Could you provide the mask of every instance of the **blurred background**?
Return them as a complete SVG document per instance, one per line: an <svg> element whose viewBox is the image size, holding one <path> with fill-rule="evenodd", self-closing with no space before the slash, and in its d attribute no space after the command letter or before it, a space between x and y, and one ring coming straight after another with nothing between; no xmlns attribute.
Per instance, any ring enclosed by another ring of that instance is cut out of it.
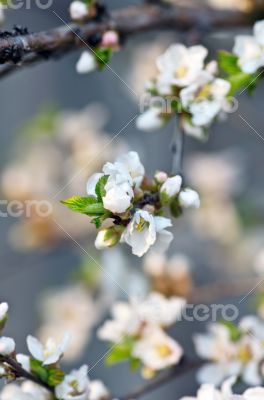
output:
<svg viewBox="0 0 264 400"><path fill-rule="evenodd" d="M114 55L111 66L118 76L108 69L91 75L79 76L75 70L78 52L69 55L57 61L44 62L32 68L26 68L1 81L0 104L1 133L0 137L1 199L15 200L36 199L50 201L53 207L52 218L39 219L36 215L1 218L0 265L0 301L8 301L11 309L7 333L15 338L20 352L25 351L25 338L28 333L37 333L42 339L48 335L58 335L70 325L77 335L69 353L67 368L86 362L91 368L91 376L104 380L114 394L119 395L127 393L142 381L139 375L129 373L127 366L104 367L103 357L108 347L96 339L95 329L108 312L114 298L125 298L116 281L131 295L144 295L150 286L156 284L155 270L144 261L132 256L126 246L100 254L95 251L93 244L95 232L87 220L64 209L58 201L76 194L84 195L86 179L107 161L112 160L123 150L131 149L138 152L149 175L158 169L170 172L171 158L169 153L172 131L171 125L161 132L148 134L137 131L134 120L139 111L138 101L144 87L144 81L155 76L155 59L169 44L178 41L190 44L194 33L181 35L174 32L154 32L138 36L129 41L121 52ZM195 285L246 277L264 269L263 240L264 236L263 139L264 135L262 122L263 84L260 83L251 99L244 93L238 96L239 107L237 112L228 116L227 120L214 126L208 142L200 143L190 138L186 139L185 170L187 181L201 193L202 209L187 214L176 222L174 229L175 239L170 249L175 279L181 282L179 289L190 290L190 274ZM61 25L53 10L65 20L69 21L68 10L70 1L61 0L45 11L33 6L30 10L8 11L5 28L10 28L15 24L26 26L33 32ZM195 392L196 384L193 373L162 388L162 396L172 399ZM232 49L235 32L226 30L204 36L203 44L209 48L211 59L219 48ZM180 322L174 330L175 336L192 356L191 333L205 330L204 324ZM108 0L109 7L114 8L140 2ZM254 307L248 298L241 306L241 315ZM238 298L224 300L238 305ZM161 391L157 390L151 397L159 398ZM166 292L166 284L158 290Z"/></svg>

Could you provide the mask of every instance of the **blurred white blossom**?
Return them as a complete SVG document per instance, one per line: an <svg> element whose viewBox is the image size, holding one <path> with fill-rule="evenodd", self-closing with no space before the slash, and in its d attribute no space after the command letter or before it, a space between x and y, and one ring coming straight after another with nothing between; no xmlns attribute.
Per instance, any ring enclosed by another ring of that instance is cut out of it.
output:
<svg viewBox="0 0 264 400"><path fill-rule="evenodd" d="M61 342L57 343L53 338L49 338L44 345L36 338L30 335L27 338L27 344L29 351L36 360L41 361L43 365L47 365L54 364L59 361L67 349L70 338L69 334L65 333Z"/></svg>

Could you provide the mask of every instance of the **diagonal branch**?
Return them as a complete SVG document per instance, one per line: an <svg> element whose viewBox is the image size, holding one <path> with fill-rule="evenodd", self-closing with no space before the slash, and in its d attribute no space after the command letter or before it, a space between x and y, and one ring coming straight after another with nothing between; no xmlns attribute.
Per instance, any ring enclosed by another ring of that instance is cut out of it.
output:
<svg viewBox="0 0 264 400"><path fill-rule="evenodd" d="M160 3L154 4L146 4L127 7L107 14L102 18L97 18L89 21L83 24L70 24L46 31L37 33L9 35L5 33L0 33L0 64L12 63L0 68L0 76L3 76L18 69L14 64L21 66L26 66L53 57L59 56L83 46L82 41L86 42L88 46L92 46L96 38L109 29L114 29L118 31L122 39L125 39L132 35L157 29L171 29L181 31L186 31L194 29L205 31L216 29L241 26L247 26L252 24L253 19L259 16L239 12L231 11L221 11L206 7L193 7L195 8L172 6Z"/></svg>

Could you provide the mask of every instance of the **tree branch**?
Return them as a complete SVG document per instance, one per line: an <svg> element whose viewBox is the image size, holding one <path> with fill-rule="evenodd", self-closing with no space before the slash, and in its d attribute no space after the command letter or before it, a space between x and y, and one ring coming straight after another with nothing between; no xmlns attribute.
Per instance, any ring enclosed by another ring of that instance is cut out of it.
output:
<svg viewBox="0 0 264 400"><path fill-rule="evenodd" d="M0 356L0 360L1 362L6 364L10 367L16 378L21 378L32 381L33 382L40 386L41 386L51 393L54 394L54 389L47 384L42 381L34 375L24 369L16 360L11 357L7 356Z"/></svg>
<svg viewBox="0 0 264 400"><path fill-rule="evenodd" d="M54 57L59 56L85 45L93 46L95 39L108 29L113 29L117 30L123 39L136 34L157 29L171 29L181 31L196 30L202 30L206 28L206 31L216 29L251 25L256 15L247 14L233 11L221 11L201 6L192 8L184 7L172 6L160 3L132 6L109 13L101 19L96 18L83 24L69 24L47 31L36 33L25 34L10 32L4 32L0 34L0 64L12 63L3 67L0 71L0 76L4 76L18 69L14 64L21 67L28 65Z"/></svg>

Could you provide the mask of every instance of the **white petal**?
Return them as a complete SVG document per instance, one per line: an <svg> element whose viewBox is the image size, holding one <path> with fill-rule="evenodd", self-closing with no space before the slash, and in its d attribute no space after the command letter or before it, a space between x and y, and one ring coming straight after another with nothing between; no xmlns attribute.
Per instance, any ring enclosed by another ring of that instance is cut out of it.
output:
<svg viewBox="0 0 264 400"><path fill-rule="evenodd" d="M91 196L96 196L95 190L96 186L96 185L101 177L104 176L103 173L95 173L88 179L87 186L87 194Z"/></svg>
<svg viewBox="0 0 264 400"><path fill-rule="evenodd" d="M33 357L37 360L42 361L44 360L44 356L43 353L44 349L42 344L39 340L34 337L30 335L27 338L27 344L29 351Z"/></svg>
<svg viewBox="0 0 264 400"><path fill-rule="evenodd" d="M81 55L77 63L76 68L77 72L81 74L84 74L89 73L97 69L97 64L94 56L88 51L84 51Z"/></svg>

